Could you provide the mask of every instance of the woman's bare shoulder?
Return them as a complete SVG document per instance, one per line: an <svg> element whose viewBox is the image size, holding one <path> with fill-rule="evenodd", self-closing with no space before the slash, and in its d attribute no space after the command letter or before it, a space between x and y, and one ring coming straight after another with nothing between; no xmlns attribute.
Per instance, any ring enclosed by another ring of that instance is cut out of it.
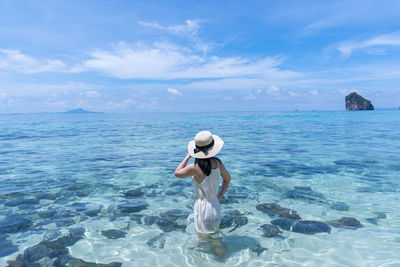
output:
<svg viewBox="0 0 400 267"><path fill-rule="evenodd" d="M217 163L223 165L223 163L221 159L215 157L214 159L215 159Z"/></svg>
<svg viewBox="0 0 400 267"><path fill-rule="evenodd" d="M196 172L196 176L198 176L202 174L203 173L199 165L194 163L190 164L192 165L191 168Z"/></svg>

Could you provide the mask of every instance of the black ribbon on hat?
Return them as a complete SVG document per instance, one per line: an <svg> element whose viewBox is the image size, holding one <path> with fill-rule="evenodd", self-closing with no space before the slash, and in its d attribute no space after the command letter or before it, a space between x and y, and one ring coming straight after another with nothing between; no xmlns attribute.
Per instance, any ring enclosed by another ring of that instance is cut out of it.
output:
<svg viewBox="0 0 400 267"><path fill-rule="evenodd" d="M212 147L213 147L214 143L214 138L211 143L205 146L201 146L201 147L196 145L196 148L194 149L194 153L197 153L201 151L205 153Z"/></svg>

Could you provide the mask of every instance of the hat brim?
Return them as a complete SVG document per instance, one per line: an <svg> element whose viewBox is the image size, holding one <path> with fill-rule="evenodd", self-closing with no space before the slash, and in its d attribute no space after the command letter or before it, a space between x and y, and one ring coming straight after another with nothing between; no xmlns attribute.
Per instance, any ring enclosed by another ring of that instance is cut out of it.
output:
<svg viewBox="0 0 400 267"><path fill-rule="evenodd" d="M224 142L220 137L216 135L212 135L214 140L214 144L212 148L205 153L202 151L200 151L196 153L194 153L194 149L196 148L194 140L190 141L188 145L188 152L192 157L201 159L210 158L218 154L222 148L224 144Z"/></svg>

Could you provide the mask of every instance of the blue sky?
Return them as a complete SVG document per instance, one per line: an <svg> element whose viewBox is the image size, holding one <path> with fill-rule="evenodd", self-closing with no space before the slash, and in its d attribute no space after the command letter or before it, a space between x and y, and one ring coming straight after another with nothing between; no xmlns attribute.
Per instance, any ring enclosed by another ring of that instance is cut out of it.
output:
<svg viewBox="0 0 400 267"><path fill-rule="evenodd" d="M80 107L91 110L107 112L241 110L344 110L344 96L353 91L359 92L379 108L400 107L400 1L245 1L26 1L2 0L0 4L0 113L59 111Z"/></svg>

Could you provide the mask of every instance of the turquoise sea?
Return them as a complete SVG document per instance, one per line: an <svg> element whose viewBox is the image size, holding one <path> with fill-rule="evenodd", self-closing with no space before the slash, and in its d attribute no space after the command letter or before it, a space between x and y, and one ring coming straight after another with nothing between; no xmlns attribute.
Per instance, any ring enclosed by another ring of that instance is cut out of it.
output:
<svg viewBox="0 0 400 267"><path fill-rule="evenodd" d="M278 112L175 113L125 114L56 114L0 115L0 266L95 266L88 263L109 264L100 266L289 266L400 266L400 110L384 111ZM185 231L186 217L191 212L194 199L190 178L178 179L172 174L187 152L187 144L200 130L209 130L223 138L225 144L219 156L232 176L232 183L221 203L225 216L220 233L208 240L202 240ZM272 222L280 227L278 235L266 231L261 226ZM263 209L265 203L278 203L277 213ZM313 233L315 222L320 222L324 231ZM298 214L301 219L288 219L281 214ZM311 227L297 230L301 221Z"/></svg>

